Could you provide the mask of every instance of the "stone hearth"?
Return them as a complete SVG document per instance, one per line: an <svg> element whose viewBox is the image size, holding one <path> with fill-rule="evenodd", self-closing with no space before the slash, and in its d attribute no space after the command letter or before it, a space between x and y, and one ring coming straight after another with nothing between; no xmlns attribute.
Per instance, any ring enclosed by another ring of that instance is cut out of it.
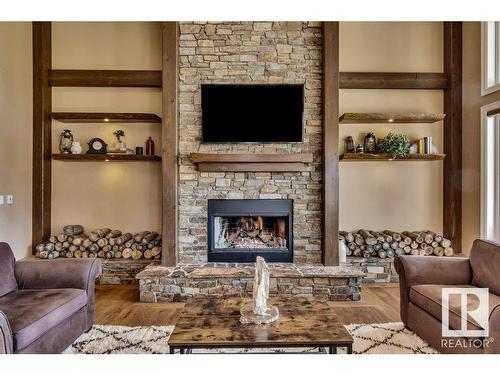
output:
<svg viewBox="0 0 500 375"><path fill-rule="evenodd" d="M155 264L150 265L136 276L139 281L141 302L183 301L192 296L202 294L216 297L251 296L255 269L254 264L242 263L207 263L205 264L180 264L174 267L166 267ZM273 263L268 265L270 269L270 295L280 295L313 296L328 300L360 300L361 283L364 273L355 267L334 267L299 265L288 263Z"/></svg>
<svg viewBox="0 0 500 375"><path fill-rule="evenodd" d="M399 282L399 278L394 266L394 258L385 258L383 259L376 257L365 258L361 257L348 257L345 264L359 269L364 273L363 284L374 284L395 283Z"/></svg>
<svg viewBox="0 0 500 375"><path fill-rule="evenodd" d="M98 277L97 283L103 285L117 285L138 284L138 280L136 279L136 275L143 270L154 261L150 259L102 259L102 274Z"/></svg>

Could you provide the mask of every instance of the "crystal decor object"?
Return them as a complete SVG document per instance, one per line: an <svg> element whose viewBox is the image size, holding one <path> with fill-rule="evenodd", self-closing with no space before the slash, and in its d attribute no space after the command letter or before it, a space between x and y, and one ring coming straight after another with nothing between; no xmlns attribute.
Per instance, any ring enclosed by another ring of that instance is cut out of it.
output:
<svg viewBox="0 0 500 375"><path fill-rule="evenodd" d="M240 311L241 313L240 322L246 324L267 324L278 320L279 316L279 312L276 306L271 305L267 306L267 300L269 296L269 282L270 278L269 273L269 269L263 258L257 255L256 262L253 290L253 304L250 306L243 306Z"/></svg>

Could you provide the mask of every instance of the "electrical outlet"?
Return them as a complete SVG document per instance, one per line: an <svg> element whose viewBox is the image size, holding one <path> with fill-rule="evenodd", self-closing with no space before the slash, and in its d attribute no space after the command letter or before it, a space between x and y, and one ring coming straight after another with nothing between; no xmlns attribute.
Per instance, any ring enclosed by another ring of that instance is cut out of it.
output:
<svg viewBox="0 0 500 375"><path fill-rule="evenodd" d="M2 195L0 195L0 205L3 205L4 203L4 196Z"/></svg>
<svg viewBox="0 0 500 375"><path fill-rule="evenodd" d="M13 199L14 201L13 195L7 195L6 198L7 204L13 204Z"/></svg>

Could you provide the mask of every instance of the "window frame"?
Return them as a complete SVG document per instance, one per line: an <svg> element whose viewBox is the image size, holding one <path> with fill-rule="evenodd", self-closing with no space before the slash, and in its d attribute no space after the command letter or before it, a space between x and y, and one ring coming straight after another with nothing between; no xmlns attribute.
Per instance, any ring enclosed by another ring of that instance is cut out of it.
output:
<svg viewBox="0 0 500 375"><path fill-rule="evenodd" d="M481 191L480 234L481 238L493 240L494 236L500 238L500 189L494 189L500 186L500 115L488 117L487 112L500 108L500 101L495 102L481 107ZM493 227L494 223L498 223L498 229Z"/></svg>
<svg viewBox="0 0 500 375"><path fill-rule="evenodd" d="M500 91L500 22L496 21L492 21L488 22L481 22L481 96L485 96L497 91ZM492 77L495 77L493 79L495 83L491 83ZM493 32L494 38L489 37ZM493 49L493 53L489 52Z"/></svg>

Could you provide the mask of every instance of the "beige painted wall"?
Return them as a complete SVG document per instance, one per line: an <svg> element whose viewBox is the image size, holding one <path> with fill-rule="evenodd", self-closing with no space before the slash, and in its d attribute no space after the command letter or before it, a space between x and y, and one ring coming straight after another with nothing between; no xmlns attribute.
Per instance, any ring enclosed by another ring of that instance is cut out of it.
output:
<svg viewBox="0 0 500 375"><path fill-rule="evenodd" d="M52 232L59 232L65 224L82 224L88 230L106 226L126 231L155 230L161 229L161 172L160 163L141 162L69 163L54 161L52 165L53 188L52 203ZM158 23L122 22L102 23L68 23L54 22L53 27L53 68L58 69L161 69L161 29ZM142 88L53 88L53 111L147 112L161 115L161 90ZM53 120L53 151L57 152L58 136L63 129L70 128L86 153L88 141L94 137L102 137L111 148L114 140L113 131L123 129L126 134L125 141L129 147L143 146L149 135L154 139L157 156L161 151L160 144L161 124L65 124Z"/></svg>
<svg viewBox="0 0 500 375"><path fill-rule="evenodd" d="M463 217L462 229L463 233L463 245L464 253L468 254L473 241L480 236L480 198L481 138L480 107L500 100L500 92L481 97L481 26L479 22L465 22L463 28L463 130L462 134L463 148L462 159L463 173L463 197L462 201Z"/></svg>
<svg viewBox="0 0 500 375"><path fill-rule="evenodd" d="M14 206L0 206L0 241L10 242L18 258L28 255L31 238L31 150L32 102L31 23L0 23L0 194L14 193ZM160 166L147 163L68 163L54 162L53 230L58 231L65 222L79 222L90 227L108 225L130 230L160 227ZM441 230L441 163L405 163L342 163L340 173L340 224L343 229L362 227L403 229L425 227ZM161 38L158 25L143 23L109 24L91 23L55 23L53 27L53 62L55 68L157 69L161 67ZM442 31L440 23L341 23L341 70L418 71L442 71L441 47ZM480 107L500 99L500 93L480 97L480 23L464 23L463 126L463 247L465 251L479 235ZM161 110L161 95L158 89L113 89L59 88L53 91L54 110L150 111L159 114ZM341 90L341 112L360 110L411 110L442 111L442 95L439 91L360 90ZM132 124L122 127L127 133L126 141L132 146L141 144L150 133L159 141L159 126ZM77 139L84 140L97 135L111 142L114 125L71 125ZM403 126L402 130L415 137L431 134L442 150L442 124L417 126ZM356 135L373 128L378 136L389 130L398 131L398 126L342 125L341 136ZM54 137L65 127L54 123Z"/></svg>
<svg viewBox="0 0 500 375"><path fill-rule="evenodd" d="M414 230L429 229L442 232L442 161L432 162L340 162L340 228L346 230L361 228L371 229ZM395 22L391 23L377 22L368 23L356 22L341 22L340 27L340 71L441 72L443 68L442 51L442 24L438 22ZM347 112L428 112L443 113L442 92L430 90L340 90L340 114ZM440 122L435 124L358 124L340 125L339 147L342 153L345 148L345 136L352 135L356 143L361 143L365 133L372 130L378 138L391 131L407 134L411 140L431 135L439 151L443 149L442 142L443 126Z"/></svg>
<svg viewBox="0 0 500 375"><path fill-rule="evenodd" d="M27 22L19 23L11 23L1 22L0 27L0 195L14 194L14 205L0 205L0 240L9 243L18 259L28 255L31 242L31 172L32 100L32 70L31 23Z"/></svg>

